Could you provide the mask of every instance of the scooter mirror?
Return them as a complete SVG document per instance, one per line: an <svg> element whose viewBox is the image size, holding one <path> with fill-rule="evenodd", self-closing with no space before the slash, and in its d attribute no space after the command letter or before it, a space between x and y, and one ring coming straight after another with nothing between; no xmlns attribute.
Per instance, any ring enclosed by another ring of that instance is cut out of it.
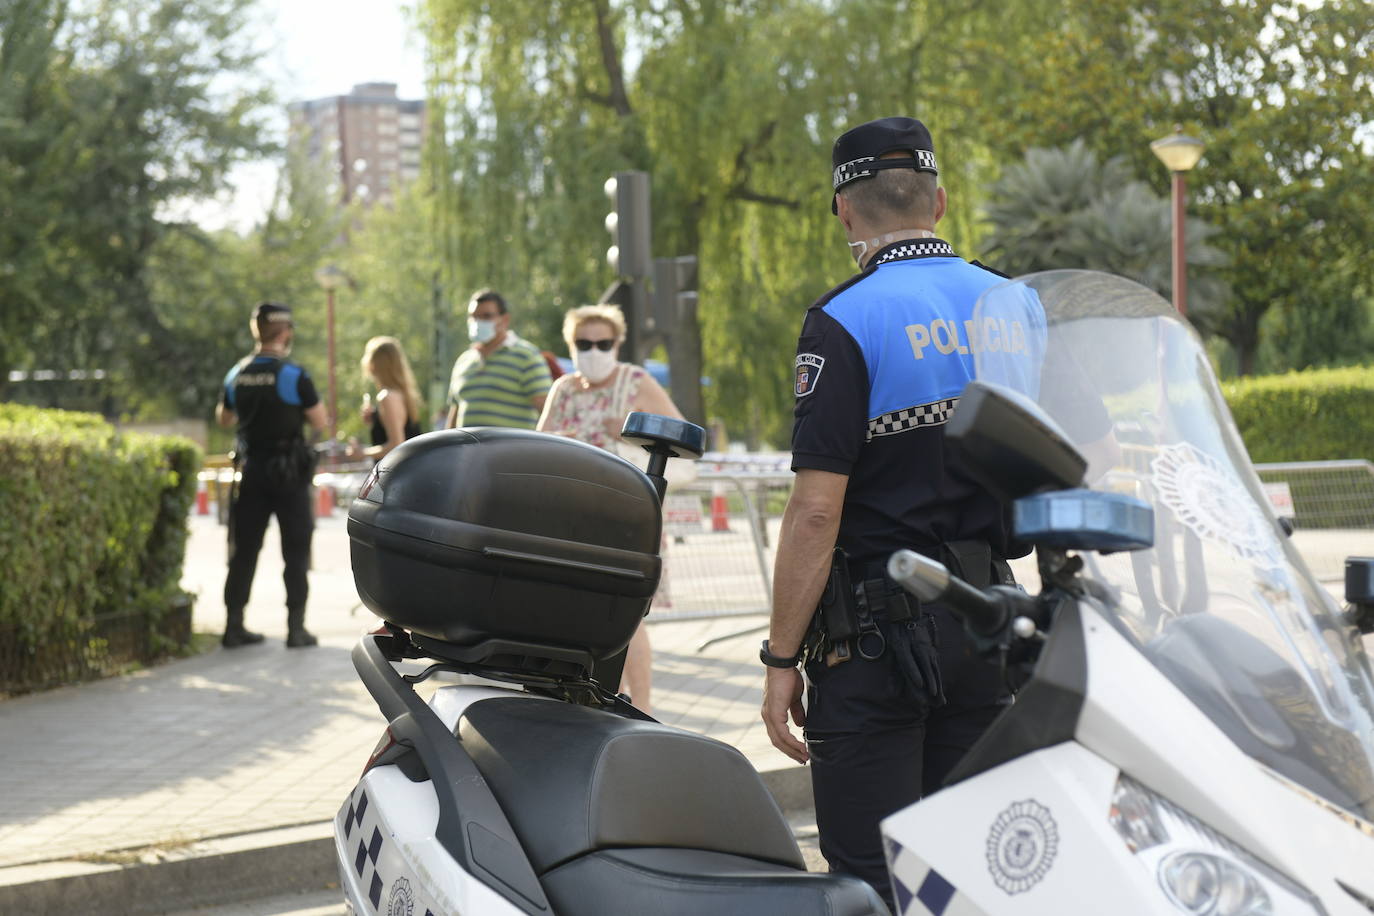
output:
<svg viewBox="0 0 1374 916"><path fill-rule="evenodd" d="M621 432L622 438L631 443L643 446L648 451L656 451L659 446L666 448L666 454L675 457L699 458L705 451L706 432L702 427L687 421L649 413L636 411L628 414Z"/></svg>
<svg viewBox="0 0 1374 916"><path fill-rule="evenodd" d="M967 384L946 427L946 436L962 453L966 469L992 494L1007 503L1036 492L1074 488L1082 484L1088 462L1054 420L1033 401L1011 388L977 380Z"/></svg>

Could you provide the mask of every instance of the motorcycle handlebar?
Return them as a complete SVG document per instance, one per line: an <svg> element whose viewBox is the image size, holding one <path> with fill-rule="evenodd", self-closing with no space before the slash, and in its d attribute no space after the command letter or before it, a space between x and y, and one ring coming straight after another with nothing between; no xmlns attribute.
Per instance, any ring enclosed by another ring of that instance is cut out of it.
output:
<svg viewBox="0 0 1374 916"><path fill-rule="evenodd" d="M968 629L978 636L992 637L1006 627L1010 613L1005 603L998 601L952 574L943 564L907 549L895 552L890 558L887 566L889 576L921 601L927 603L942 602L963 618Z"/></svg>

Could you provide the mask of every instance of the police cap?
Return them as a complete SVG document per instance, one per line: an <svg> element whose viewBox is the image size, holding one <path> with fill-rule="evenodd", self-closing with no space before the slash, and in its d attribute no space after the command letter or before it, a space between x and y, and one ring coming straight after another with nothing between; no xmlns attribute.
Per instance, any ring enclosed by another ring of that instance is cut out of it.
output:
<svg viewBox="0 0 1374 916"><path fill-rule="evenodd" d="M888 117L867 122L845 132L835 141L832 153L832 179L834 192L852 181L871 177L879 170L891 168L906 168L938 175L932 139L929 131L921 121L906 117ZM878 160L882 155L898 151L909 151L912 157ZM832 195L832 213L837 212L836 200Z"/></svg>
<svg viewBox="0 0 1374 916"><path fill-rule="evenodd" d="M292 317L291 309L285 305L269 302L263 302L256 306L252 317L255 322L261 323L292 322Z"/></svg>

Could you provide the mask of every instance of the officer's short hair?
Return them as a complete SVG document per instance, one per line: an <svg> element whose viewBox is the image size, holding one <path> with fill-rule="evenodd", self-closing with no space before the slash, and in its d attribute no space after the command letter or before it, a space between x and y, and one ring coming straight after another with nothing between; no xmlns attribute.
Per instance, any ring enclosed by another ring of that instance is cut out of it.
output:
<svg viewBox="0 0 1374 916"><path fill-rule="evenodd" d="M892 169L877 172L872 177L850 183L838 191L867 222L880 222L902 217L933 218L936 209L938 178L933 174L904 169Z"/></svg>
<svg viewBox="0 0 1374 916"><path fill-rule="evenodd" d="M510 313L505 299L499 292L489 289L485 289L474 293L469 302L469 309L473 305L483 302L489 301L495 304L500 314L505 315Z"/></svg>
<svg viewBox="0 0 1374 916"><path fill-rule="evenodd" d="M262 302L255 307L250 323L250 327L256 340L263 342L272 342L294 326L291 309L287 306L272 302Z"/></svg>

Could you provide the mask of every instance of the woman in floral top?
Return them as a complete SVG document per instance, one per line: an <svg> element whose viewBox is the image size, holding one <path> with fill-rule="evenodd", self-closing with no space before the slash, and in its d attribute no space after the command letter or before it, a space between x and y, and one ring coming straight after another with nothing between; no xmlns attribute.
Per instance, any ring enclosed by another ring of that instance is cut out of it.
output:
<svg viewBox="0 0 1374 916"><path fill-rule="evenodd" d="M619 308L608 305L592 305L571 309L564 318L563 333L576 371L561 376L552 385L537 430L565 435L616 453L625 416L632 411L642 411L682 419L682 415L664 390L644 368L619 361L619 348L625 337L625 321ZM642 620L628 648L621 688L640 710L650 713L651 651L646 625Z"/></svg>

